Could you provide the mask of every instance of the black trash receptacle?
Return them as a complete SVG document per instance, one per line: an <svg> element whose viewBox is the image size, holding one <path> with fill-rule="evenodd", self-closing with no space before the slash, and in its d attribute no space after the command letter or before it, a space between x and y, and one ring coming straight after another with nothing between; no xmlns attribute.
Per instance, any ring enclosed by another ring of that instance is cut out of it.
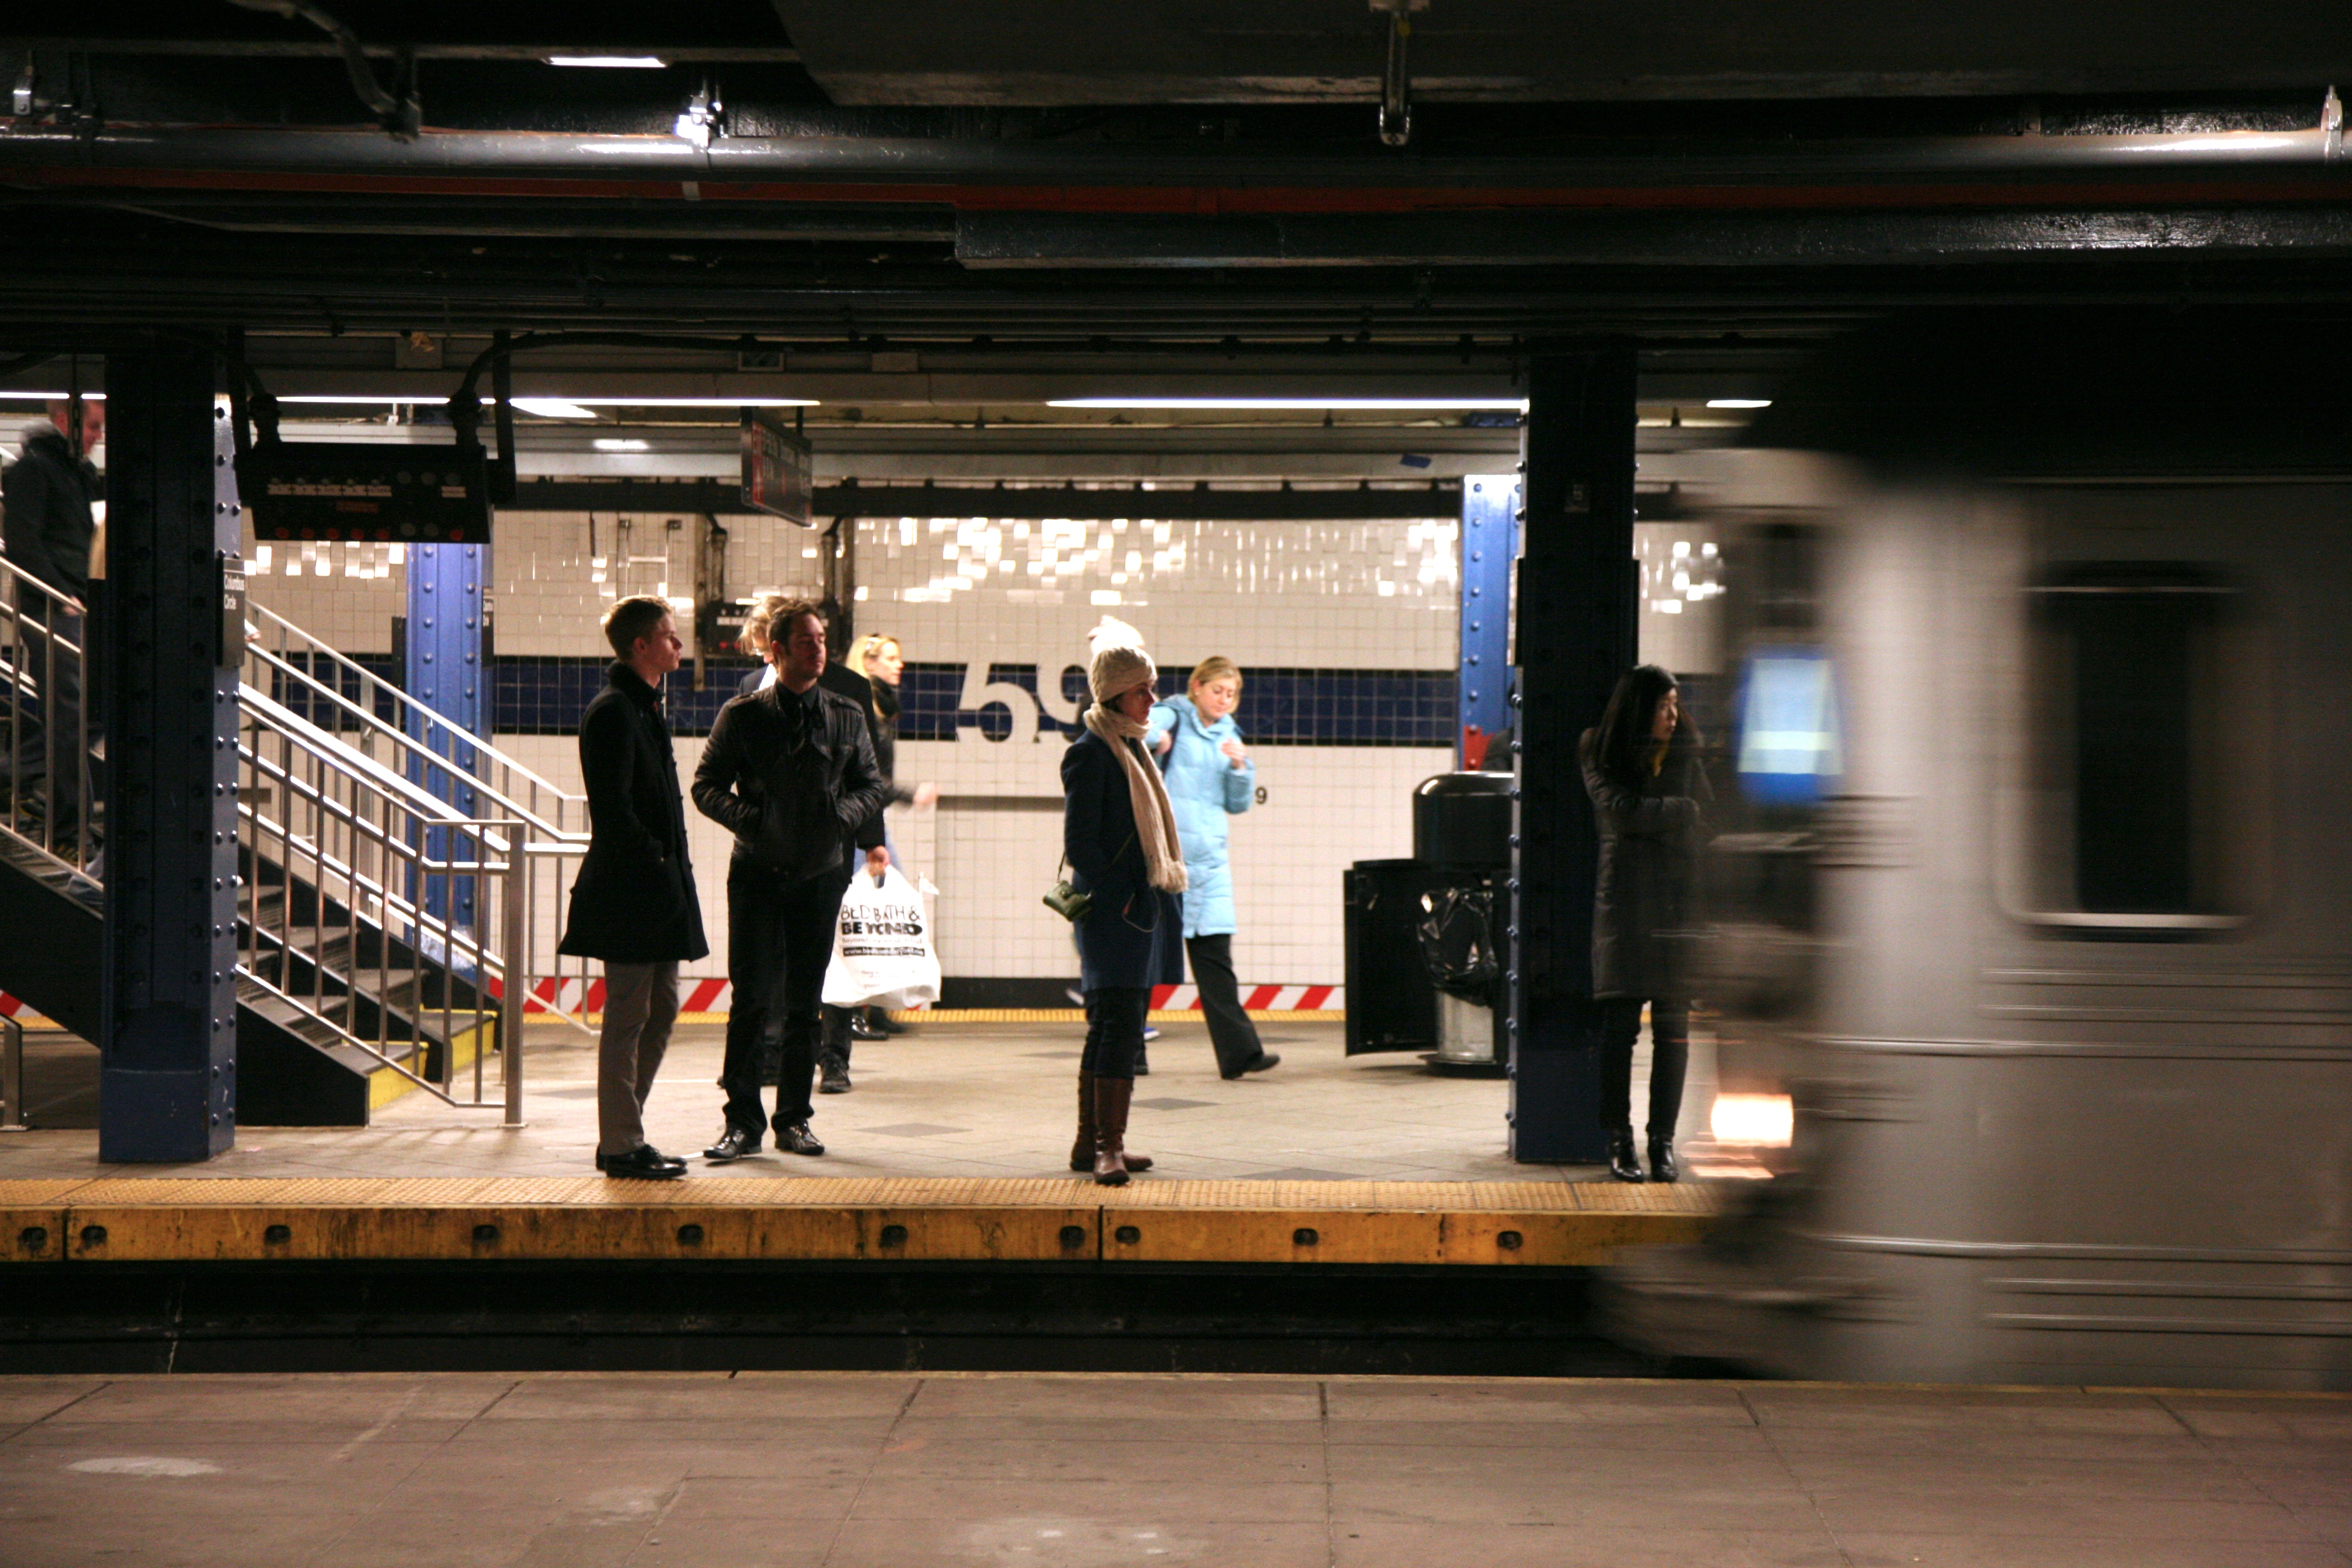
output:
<svg viewBox="0 0 2352 1568"><path fill-rule="evenodd" d="M1351 1055L1395 1051L1433 1051L1438 1046L1438 993L1423 959L1418 931L1423 894L1446 883L1446 874L1412 858L1356 861L1344 874L1345 912L1346 1053Z"/></svg>

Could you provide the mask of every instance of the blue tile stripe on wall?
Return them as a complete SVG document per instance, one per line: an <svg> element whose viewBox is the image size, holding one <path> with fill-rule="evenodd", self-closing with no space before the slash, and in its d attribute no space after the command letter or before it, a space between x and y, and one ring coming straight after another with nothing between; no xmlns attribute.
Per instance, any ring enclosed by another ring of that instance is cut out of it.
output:
<svg viewBox="0 0 2352 1568"><path fill-rule="evenodd" d="M1456 673L1453 670L1244 668L1243 701L1236 716L1246 739L1257 745L1448 746L1454 741ZM586 706L604 682L609 661L593 658L506 658L497 660L493 673L495 733L572 734ZM951 740L965 727L999 741L1013 731L1013 717L1002 704L959 710L966 674L962 665L908 664L901 683L901 740ZM696 692L684 671L667 682L667 707L672 728L680 734L706 733L752 664L730 659L709 664L705 690ZM985 679L1038 691L1038 668L1034 665L992 664ZM1085 672L1074 665L1062 673L1066 706L1085 701ZM1162 670L1159 686L1162 696L1182 694L1188 671ZM1061 723L1040 710L1040 731L1076 735L1077 725Z"/></svg>

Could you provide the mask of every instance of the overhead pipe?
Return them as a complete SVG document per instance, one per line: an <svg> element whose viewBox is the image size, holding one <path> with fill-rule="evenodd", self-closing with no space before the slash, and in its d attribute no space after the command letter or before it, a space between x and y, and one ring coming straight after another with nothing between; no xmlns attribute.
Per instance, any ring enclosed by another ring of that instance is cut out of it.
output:
<svg viewBox="0 0 2352 1568"><path fill-rule="evenodd" d="M1822 190L1929 181L2182 179L2200 173L2342 174L2340 120L2303 131L1854 140L1795 148L1696 139L1619 144L1580 156L1384 158L1144 153L1127 148L932 139L713 137L707 148L672 135L430 131L405 143L356 131L110 125L90 136L48 126L0 131L0 175L17 185L148 187L201 184L208 190L321 189L320 177L349 179L342 190L390 195L464 195L472 183L498 180L502 196L583 195L944 204L985 209L1147 212L1354 211L1590 205L1612 193L1794 185Z"/></svg>

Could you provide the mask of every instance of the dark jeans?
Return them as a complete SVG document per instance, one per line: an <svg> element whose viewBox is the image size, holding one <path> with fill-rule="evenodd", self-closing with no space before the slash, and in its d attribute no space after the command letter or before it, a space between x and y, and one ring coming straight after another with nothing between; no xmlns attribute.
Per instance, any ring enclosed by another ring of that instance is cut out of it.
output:
<svg viewBox="0 0 2352 1568"><path fill-rule="evenodd" d="M789 883L753 866L731 865L728 881L730 923L729 968L732 994L720 1084L726 1091L726 1124L760 1136L771 1122L761 1105L761 1044L770 1036L779 1038L781 1062L772 1122L782 1126L806 1122L813 1113L811 1086L821 1028L820 996L846 879L835 871Z"/></svg>
<svg viewBox="0 0 2352 1568"><path fill-rule="evenodd" d="M1220 1073L1227 1079L1238 1077L1265 1052L1257 1032L1241 1003L1231 955L1232 936L1228 933L1187 938L1185 944Z"/></svg>
<svg viewBox="0 0 2352 1568"><path fill-rule="evenodd" d="M850 1029L854 1011L862 1013L864 1009L852 1009L827 1005L822 1007L820 1054L822 1059L837 1060L845 1068L850 1060L854 1041Z"/></svg>
<svg viewBox="0 0 2352 1568"><path fill-rule="evenodd" d="M1136 1061L1140 1055L1151 994L1150 987L1105 987L1086 993L1086 1010L1088 1026L1080 1069L1098 1079L1133 1079Z"/></svg>
<svg viewBox="0 0 2352 1568"><path fill-rule="evenodd" d="M1687 1062L1689 1029L1688 1000L1650 998L1654 1058L1650 1080L1647 1131L1653 1137L1670 1138L1675 1135ZM1599 1111L1601 1126L1612 1129L1628 1127L1631 1120L1631 1067L1644 998L1614 996L1599 999L1601 1079Z"/></svg>
<svg viewBox="0 0 2352 1568"><path fill-rule="evenodd" d="M20 665L37 692L37 714L18 697L13 771L17 792L27 795L46 786L51 796L51 820L62 826L78 819L82 801L84 754L78 754L79 748L96 738L96 724L83 731L85 655L63 646L84 644L85 617L61 609L52 611L48 600L37 600L27 589L17 626Z"/></svg>

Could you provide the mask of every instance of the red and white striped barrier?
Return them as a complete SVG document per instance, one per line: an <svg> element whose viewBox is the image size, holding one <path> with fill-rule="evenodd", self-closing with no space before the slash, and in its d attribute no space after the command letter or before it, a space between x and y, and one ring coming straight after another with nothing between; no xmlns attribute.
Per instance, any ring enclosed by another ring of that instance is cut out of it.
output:
<svg viewBox="0 0 2352 1568"><path fill-rule="evenodd" d="M1344 1008L1344 988L1331 985L1260 985L1243 990L1241 1001L1247 1011L1309 1012ZM1156 1011L1198 1011L1202 1008L1196 985L1155 986L1150 1005Z"/></svg>
<svg viewBox="0 0 2352 1568"><path fill-rule="evenodd" d="M1344 989L1339 985L1257 985L1244 990L1241 1000L1249 1011L1314 1012L1344 1008ZM541 1013L596 1014L602 1011L604 994L604 979L545 978L535 984L528 1004L529 1010ZM687 1015L724 1016L731 1005L731 986L725 979L686 979L681 985L680 1012ZM1197 987L1189 985L1155 987L1151 1006L1160 1011L1200 1011Z"/></svg>
<svg viewBox="0 0 2352 1568"><path fill-rule="evenodd" d="M48 1020L22 1001L4 992L0 992L0 1017L13 1018L21 1024L39 1026L47 1025Z"/></svg>

